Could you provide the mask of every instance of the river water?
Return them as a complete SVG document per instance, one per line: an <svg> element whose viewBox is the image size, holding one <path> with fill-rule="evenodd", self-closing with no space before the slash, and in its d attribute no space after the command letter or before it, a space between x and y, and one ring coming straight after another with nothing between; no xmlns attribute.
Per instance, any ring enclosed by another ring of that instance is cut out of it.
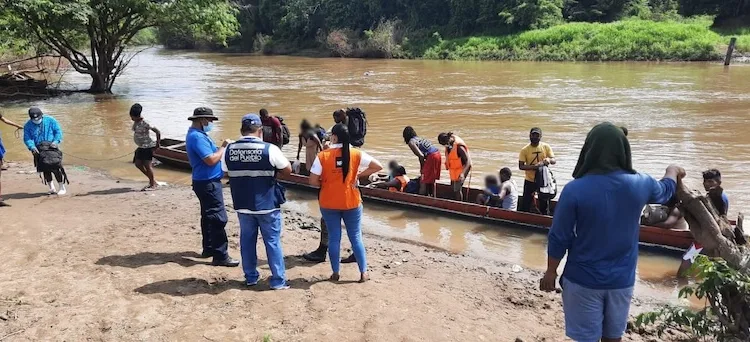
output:
<svg viewBox="0 0 750 342"><path fill-rule="evenodd" d="M275 115L282 115L296 137L298 123L303 117L327 127L332 125L331 113L337 108L356 105L364 108L370 121L365 149L383 162L398 159L411 173L417 170L418 162L400 137L404 126L412 125L421 136L433 139L442 131L452 131L464 138L470 147L474 164L472 185L479 186L484 175L505 166L515 169L520 149L527 143L529 128L539 125L557 155L556 175L561 185L569 181L587 131L595 124L606 120L629 128L635 168L659 177L669 163L681 164L696 181L704 168L720 168L732 205L729 212L733 215L750 203L750 182L746 176L750 158L750 67L697 63L536 63L326 59L211 54L150 49L135 58L114 89L115 96L94 96L82 94L41 101L3 105L4 116L19 123L26 120L25 109L35 104L60 121L65 132L66 163L105 169L118 178L143 179L129 161L134 147L128 110L135 101L144 105L144 116L167 137L183 138L194 107L210 106L221 119L212 135L217 139L238 137L240 116L264 107ZM541 270L545 267L546 236L524 230L486 225L375 205L366 206L365 231L413 240ZM675 257L642 253L638 268L638 293L666 297L676 294L673 275L680 261ZM30 158L8 127L0 125L10 161ZM319 216L314 195L292 192L290 204ZM189 183L189 173L158 169L158 179L175 183ZM72 86L85 89L89 80L72 72L64 78ZM291 159L296 153L296 140L283 149ZM522 173L514 170L517 183L522 184Z"/></svg>

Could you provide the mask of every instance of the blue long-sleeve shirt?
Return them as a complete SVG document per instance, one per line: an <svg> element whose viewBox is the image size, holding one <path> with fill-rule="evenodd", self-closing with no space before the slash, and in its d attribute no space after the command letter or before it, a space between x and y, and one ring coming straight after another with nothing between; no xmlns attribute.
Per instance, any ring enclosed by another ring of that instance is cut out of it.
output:
<svg viewBox="0 0 750 342"><path fill-rule="evenodd" d="M24 143L30 151L37 147L35 146L43 141L53 142L59 145L62 142L63 136L62 130L57 120L50 116L42 116L42 121L39 125L35 124L30 120L24 125Z"/></svg>
<svg viewBox="0 0 750 342"><path fill-rule="evenodd" d="M548 256L557 259L562 259L567 251L568 256L563 275L568 280L582 286L593 289L620 289L634 286L638 251L640 218L643 207L650 203L666 203L676 192L676 182L670 178L659 181L645 174L630 174L619 170L606 175L587 175L571 182L566 185L556 206L553 222L548 239Z"/></svg>

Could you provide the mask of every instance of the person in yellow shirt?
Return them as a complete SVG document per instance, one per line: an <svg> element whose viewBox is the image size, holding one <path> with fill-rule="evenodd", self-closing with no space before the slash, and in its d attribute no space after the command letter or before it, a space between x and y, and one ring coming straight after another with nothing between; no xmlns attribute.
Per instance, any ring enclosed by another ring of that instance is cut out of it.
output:
<svg viewBox="0 0 750 342"><path fill-rule="evenodd" d="M556 164L555 156L551 148L547 143L541 142L542 134L542 129L535 127L530 130L530 143L521 150L519 157L519 169L525 172L524 191L519 211L530 212L534 194L540 189L536 181L537 171L540 167L552 165ZM540 196L538 208L540 213L546 215L550 215L549 206L551 199L549 196Z"/></svg>

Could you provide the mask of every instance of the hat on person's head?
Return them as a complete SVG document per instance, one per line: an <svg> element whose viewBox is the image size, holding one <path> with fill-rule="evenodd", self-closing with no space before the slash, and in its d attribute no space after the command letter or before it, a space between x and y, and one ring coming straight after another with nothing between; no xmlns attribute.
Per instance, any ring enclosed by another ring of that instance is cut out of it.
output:
<svg viewBox="0 0 750 342"><path fill-rule="evenodd" d="M211 109L207 107L199 107L194 110L193 115L188 118L188 120L204 119L208 119L216 121L220 120L213 113L212 109Z"/></svg>
<svg viewBox="0 0 750 342"><path fill-rule="evenodd" d="M28 114L31 119L36 119L40 118L43 114L42 110L37 107L32 107L28 110Z"/></svg>
<svg viewBox="0 0 750 342"><path fill-rule="evenodd" d="M262 122L260 116L256 114L252 113L246 115L242 117L241 123L243 127L246 126L253 126L258 127L262 126Z"/></svg>
<svg viewBox="0 0 750 342"><path fill-rule="evenodd" d="M530 134L540 134L540 135L542 134L542 130L538 127L535 127L530 130Z"/></svg>

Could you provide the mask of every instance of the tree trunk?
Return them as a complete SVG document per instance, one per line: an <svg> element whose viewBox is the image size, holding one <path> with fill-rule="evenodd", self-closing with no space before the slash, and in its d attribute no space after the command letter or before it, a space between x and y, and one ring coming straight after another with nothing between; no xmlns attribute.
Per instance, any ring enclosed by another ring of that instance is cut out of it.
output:
<svg viewBox="0 0 750 342"><path fill-rule="evenodd" d="M110 81L111 76L110 75L111 71L96 70L91 76L92 78L92 82L90 87L89 92L95 94L110 94L112 85Z"/></svg>
<svg viewBox="0 0 750 342"><path fill-rule="evenodd" d="M681 210L689 226L693 236L697 242L704 246L706 253L710 255L716 255L727 261L728 265L746 274L750 274L750 253L747 248L736 243L735 230L725 216L719 215L709 199L701 192L690 188L683 182L678 186L677 193L678 198L682 204ZM743 216L740 213L740 228Z"/></svg>

